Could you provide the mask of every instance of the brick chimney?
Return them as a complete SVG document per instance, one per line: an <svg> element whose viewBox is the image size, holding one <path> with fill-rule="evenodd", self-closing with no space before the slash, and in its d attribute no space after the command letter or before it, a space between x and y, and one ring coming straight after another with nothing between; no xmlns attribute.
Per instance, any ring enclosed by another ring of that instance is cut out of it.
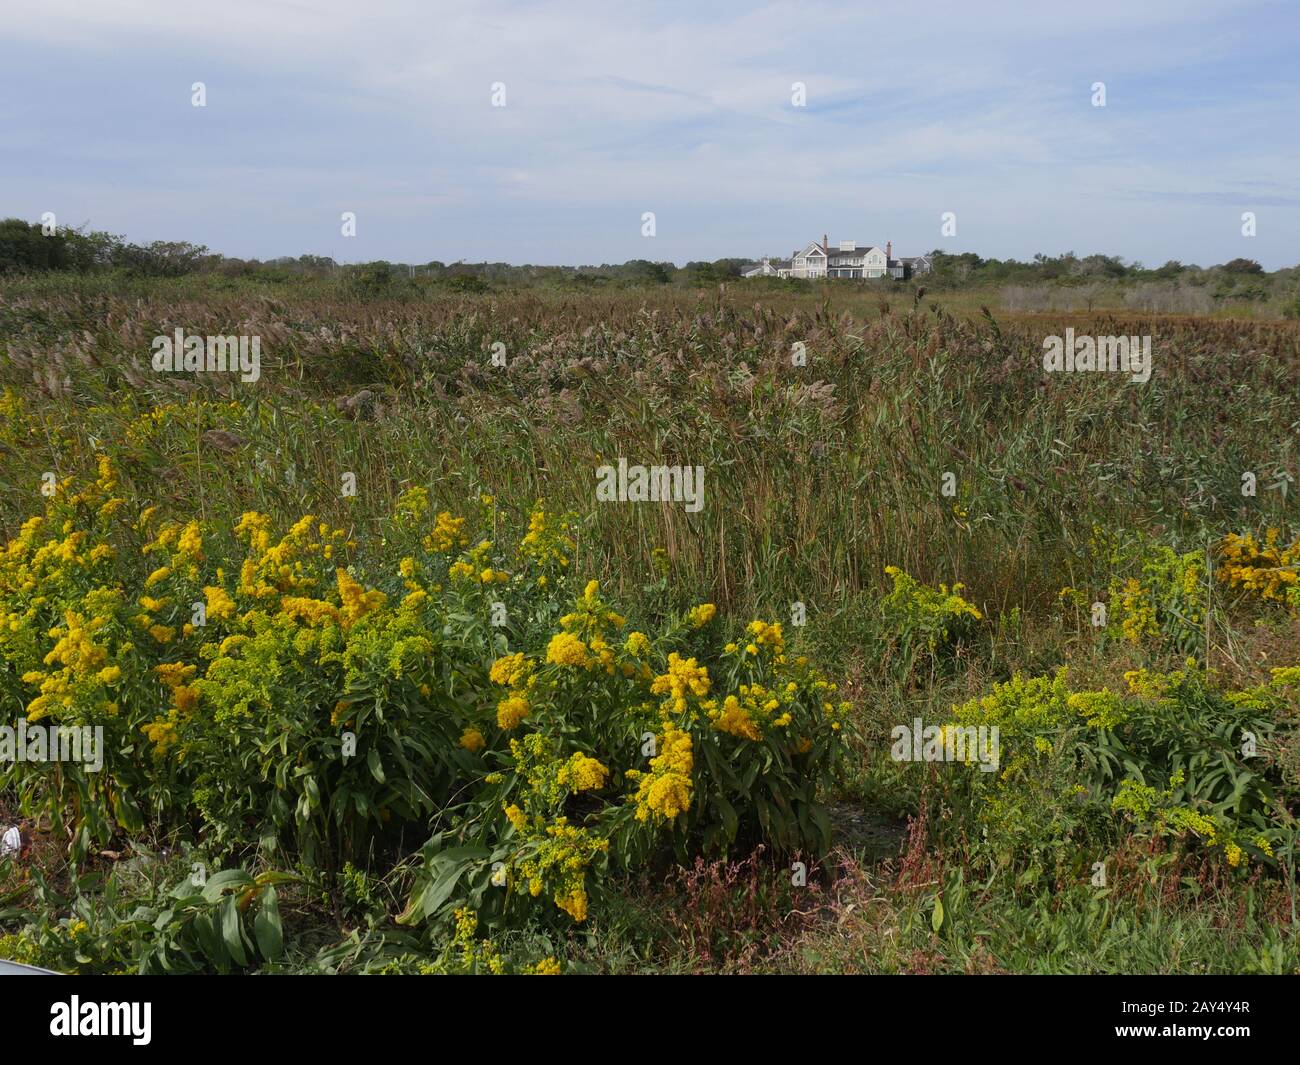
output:
<svg viewBox="0 0 1300 1065"><path fill-rule="evenodd" d="M891 260L893 258L892 253L892 241L887 241L887 246L886 250L887 260Z"/></svg>
<svg viewBox="0 0 1300 1065"><path fill-rule="evenodd" d="M824 232L823 237L823 250L828 256L829 250L828 237Z"/></svg>

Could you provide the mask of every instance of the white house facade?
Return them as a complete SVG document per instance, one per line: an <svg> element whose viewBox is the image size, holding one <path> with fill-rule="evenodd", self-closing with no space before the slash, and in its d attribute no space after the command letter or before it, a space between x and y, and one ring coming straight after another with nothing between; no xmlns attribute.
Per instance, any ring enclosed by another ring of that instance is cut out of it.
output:
<svg viewBox="0 0 1300 1065"><path fill-rule="evenodd" d="M827 270L828 254L826 248L814 242L805 247L802 251L796 251L792 256L790 269L787 276L810 279L827 277Z"/></svg>
<svg viewBox="0 0 1300 1065"><path fill-rule="evenodd" d="M741 271L742 278L759 277L771 277L784 276L780 272L783 268L788 271L790 263L788 259L784 261L765 259L758 263L749 265Z"/></svg>
<svg viewBox="0 0 1300 1065"><path fill-rule="evenodd" d="M883 248L859 244L855 241L840 241L833 248L824 234L821 242L813 242L793 253L790 260L784 261L766 259L742 269L742 277L771 276L805 279L873 279L887 277L902 279L929 272L932 265L928 256L894 259L891 241Z"/></svg>
<svg viewBox="0 0 1300 1065"><path fill-rule="evenodd" d="M840 241L836 248L828 250L828 276L834 278L878 278L886 275L888 263L888 257L886 252L875 246L860 246L854 241Z"/></svg>

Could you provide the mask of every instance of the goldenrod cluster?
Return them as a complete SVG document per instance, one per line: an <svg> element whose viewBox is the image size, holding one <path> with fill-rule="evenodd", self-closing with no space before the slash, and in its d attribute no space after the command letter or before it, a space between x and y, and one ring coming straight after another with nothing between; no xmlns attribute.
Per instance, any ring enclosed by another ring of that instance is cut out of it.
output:
<svg viewBox="0 0 1300 1065"><path fill-rule="evenodd" d="M518 550L519 557L540 569L555 567L567 568L576 546L570 535L572 521L570 516L555 518L547 515L543 501L539 500L530 514L528 531L521 540ZM544 576L538 579L544 583Z"/></svg>
<svg viewBox="0 0 1300 1065"><path fill-rule="evenodd" d="M694 766L693 747L690 734L666 723L659 741L659 753L651 759L649 772L643 774L634 770L627 771L626 777L637 782L637 790L634 797L637 820L644 821L651 817L671 821L690 808L693 788L693 772Z"/></svg>
<svg viewBox="0 0 1300 1065"><path fill-rule="evenodd" d="M347 817L428 821L435 796L455 795L497 832L515 890L547 897L576 921L587 916L593 864L628 833L695 832L711 812L692 809L703 744L757 776L778 756L790 780L791 759L834 735L843 712L827 700L833 687L787 651L781 624L756 619L747 629L748 654L733 646L711 676L715 604L702 602L660 629L633 632L593 579L561 606L573 546L569 520L534 509L511 575L493 540L472 541L466 520L432 508L427 490L409 489L398 499L381 560L361 557L348 533L306 515L286 529L254 509L226 526L170 518L153 506L124 521L113 464L104 460L95 483L80 491L68 480L0 551L0 652L15 668L0 674L0 696L23 701L30 719L113 724L102 788L90 797L117 818L138 806L201 818L217 838L236 838L254 822L264 832L296 832L330 814L344 776L360 801L347 803ZM487 620L496 597L509 601L512 648ZM339 756L343 731L360 745L347 766ZM635 754L648 734L658 745L647 765ZM799 773L826 770L804 758ZM739 817L755 816L738 797Z"/></svg>
<svg viewBox="0 0 1300 1065"><path fill-rule="evenodd" d="M1280 529L1269 528L1261 544L1252 535L1240 536L1230 533L1219 546L1218 576L1221 581L1265 600L1283 603L1293 610L1300 610L1300 537L1289 546L1281 546Z"/></svg>

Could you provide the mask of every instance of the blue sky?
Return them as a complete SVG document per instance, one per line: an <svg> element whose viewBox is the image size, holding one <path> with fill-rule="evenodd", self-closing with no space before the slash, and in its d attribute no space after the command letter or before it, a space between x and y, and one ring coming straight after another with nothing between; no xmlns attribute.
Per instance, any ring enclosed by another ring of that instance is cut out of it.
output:
<svg viewBox="0 0 1300 1065"><path fill-rule="evenodd" d="M1154 265L1173 259L1205 265L1244 255L1271 269L1300 262L1300 5L1274 0L1092 0L1086 3L771 4L662 2L466 3L243 0L191 4L167 0L45 0L6 8L0 28L0 215L90 224L137 240L190 239L227 254L263 258L312 252L351 262L378 259L590 264L640 258L678 261L784 253L821 236L893 245L896 255L941 248L998 257L1103 252ZM341 212L356 212L357 236L340 235ZM207 107L191 107L192 82L206 83ZM1257 236L1241 235L1241 212L1256 212ZM956 236L940 235L943 212L957 215ZM806 84L807 106L792 106L792 83ZM641 236L644 211L656 214L656 236ZM1092 106L1092 84L1105 82L1106 107ZM506 107L492 107L492 83L505 84Z"/></svg>

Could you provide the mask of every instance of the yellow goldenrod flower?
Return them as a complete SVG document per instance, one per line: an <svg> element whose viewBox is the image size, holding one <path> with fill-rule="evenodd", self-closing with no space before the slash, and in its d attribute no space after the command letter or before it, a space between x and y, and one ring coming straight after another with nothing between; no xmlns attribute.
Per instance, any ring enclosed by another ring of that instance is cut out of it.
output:
<svg viewBox="0 0 1300 1065"><path fill-rule="evenodd" d="M687 619L694 629L701 628L716 616L716 606L711 603L705 603L697 606L687 613Z"/></svg>
<svg viewBox="0 0 1300 1065"><path fill-rule="evenodd" d="M527 699L519 695L511 695L500 701L497 708L497 721L500 728L507 731L513 729L530 716L530 707Z"/></svg>
<svg viewBox="0 0 1300 1065"><path fill-rule="evenodd" d="M547 650L547 663L580 668L589 668L591 664L587 647L579 638L570 633L562 632L552 637Z"/></svg>

